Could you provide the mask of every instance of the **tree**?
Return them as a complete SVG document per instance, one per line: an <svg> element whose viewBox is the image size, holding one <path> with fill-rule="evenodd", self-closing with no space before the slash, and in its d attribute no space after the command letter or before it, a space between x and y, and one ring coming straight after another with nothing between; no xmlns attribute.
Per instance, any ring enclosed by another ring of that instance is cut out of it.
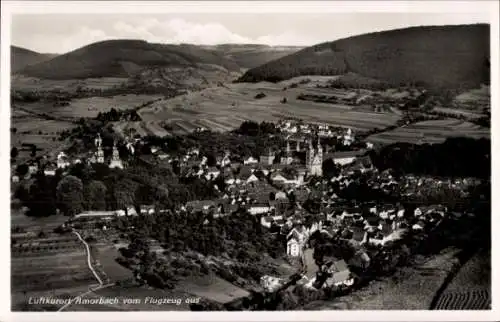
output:
<svg viewBox="0 0 500 322"><path fill-rule="evenodd" d="M16 167L16 173L21 177L23 177L28 173L29 169L29 168L27 164L21 164Z"/></svg>
<svg viewBox="0 0 500 322"><path fill-rule="evenodd" d="M57 186L56 193L56 197L58 205L61 211L66 215L74 215L82 211L83 207L84 198L83 197L83 184L81 180L74 176L69 175L65 177L61 180Z"/></svg>
<svg viewBox="0 0 500 322"><path fill-rule="evenodd" d="M135 204L135 193L137 184L130 180L119 180L115 185L113 191L113 196L116 203L116 208L126 210L130 206Z"/></svg>
<svg viewBox="0 0 500 322"><path fill-rule="evenodd" d="M106 210L106 203L105 198L107 191L107 189L103 182L94 180L84 186L84 205L86 209L91 210Z"/></svg>
<svg viewBox="0 0 500 322"><path fill-rule="evenodd" d="M340 170L335 163L330 157L329 159L325 160L322 165L323 176L324 176L329 179L330 179L339 175L340 171Z"/></svg>
<svg viewBox="0 0 500 322"><path fill-rule="evenodd" d="M31 157L35 157L36 155L37 149L36 145L32 145L32 147L30 155Z"/></svg>
<svg viewBox="0 0 500 322"><path fill-rule="evenodd" d="M14 146L11 150L11 158L14 159L18 156L19 153L17 148L15 147Z"/></svg>
<svg viewBox="0 0 500 322"><path fill-rule="evenodd" d="M33 185L31 185L26 203L26 205L29 209L27 215L31 216L35 216L39 217L53 215L56 211L56 201L54 197L54 190L53 185L47 177L42 173L38 174Z"/></svg>

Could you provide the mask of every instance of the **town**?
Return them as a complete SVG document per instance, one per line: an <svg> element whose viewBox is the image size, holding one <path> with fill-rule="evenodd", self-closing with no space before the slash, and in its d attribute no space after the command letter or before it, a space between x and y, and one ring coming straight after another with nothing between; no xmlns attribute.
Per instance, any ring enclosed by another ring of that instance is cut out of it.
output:
<svg viewBox="0 0 500 322"><path fill-rule="evenodd" d="M10 135L10 311L272 311L483 310L486 314L492 307L492 203L491 86L490 13L499 11L485 5L482 18L477 3L474 18L424 13L401 20L401 13L385 13L375 26L370 21L379 14L329 11L261 14L227 3L224 16L212 10L193 16L179 4L151 14L140 8L133 15L50 14L50 8L36 15L12 14L9 42L10 50L10 93L2 93L9 98Z"/></svg>
<svg viewBox="0 0 500 322"><path fill-rule="evenodd" d="M204 244L178 246L170 237L155 238L156 233L138 228L145 221L151 223L149 218L169 218L174 229L176 218L192 218L190 224L211 227L215 221L230 218L241 220L242 216L262 227L248 231L269 238L275 258L283 258L290 270L286 274L261 269L251 282L239 278L233 283L247 290L260 290L269 295L287 288L291 284L313 290L324 289L345 291L358 285L361 276L373 267L383 253L409 239L420 239L444 224L454 222L465 216L471 221L477 214L449 209L448 205L471 198L470 193L482 183L474 177L449 178L396 174L392 169L382 170L373 165L375 145L369 142L360 141L352 129L283 119L275 124L246 121L232 133L226 134L197 131L191 135L202 137L198 143L175 150L170 148L172 140L161 143L156 139L127 137L121 140L107 138L108 147L104 145L100 132L95 135L90 151L73 156L67 151L60 151L55 161L42 157L25 165L21 173L19 167L13 170L12 182L17 185L35 178L35 186L48 178L59 182L51 185L54 195L51 204L38 206L67 216L67 220L53 230L59 234L76 233L89 243L114 244L122 254L116 261L134 272L134 281L162 288L173 288L177 277L151 272L149 261L172 265L168 253L195 250L202 256L216 255L216 251ZM225 135L273 141L257 150L241 154L233 151L241 146L222 146L219 155L200 143L208 136L220 137ZM33 249L46 250L39 242L26 242L29 232L16 233L13 226L13 254L21 254ZM339 243L319 259L319 244L326 239ZM245 261L249 259L262 260L237 247L236 258ZM167 176L177 184L166 186L161 176ZM132 182L131 177L139 178L140 186ZM174 248L167 249L168 240L174 242ZM17 195L23 200L22 188L18 188ZM156 254L145 260L144 252ZM202 265L207 272L212 269L206 263ZM41 203L40 195L35 194L36 202ZM23 197L32 211L29 198Z"/></svg>

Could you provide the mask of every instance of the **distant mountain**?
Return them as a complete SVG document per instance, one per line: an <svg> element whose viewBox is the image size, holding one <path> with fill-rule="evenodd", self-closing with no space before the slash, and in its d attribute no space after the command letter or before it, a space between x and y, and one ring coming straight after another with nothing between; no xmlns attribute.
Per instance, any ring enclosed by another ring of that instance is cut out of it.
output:
<svg viewBox="0 0 500 322"><path fill-rule="evenodd" d="M304 47L292 46L272 46L257 44L220 44L222 45L210 46L203 46L206 48L220 52L225 57L237 63L240 67L245 69L254 68L276 59L295 53Z"/></svg>
<svg viewBox="0 0 500 322"><path fill-rule="evenodd" d="M425 26L371 33L316 45L249 70L238 81L242 82L279 81L302 75L331 75L344 74L349 72L395 85L413 83L418 83L434 88L463 88L478 87L482 83L489 83L490 68L489 64L490 44L490 28L488 24L474 24L476 25Z"/></svg>
<svg viewBox="0 0 500 322"><path fill-rule="evenodd" d="M203 48L199 46L185 44L179 45L155 44L140 40L110 40L91 44L81 48L46 61L20 69L18 73L28 76L46 79L78 79L108 77L127 77L137 75L145 69L156 68L166 68L191 67L196 68L205 66L209 68L222 68L229 72L240 71L238 64L216 51Z"/></svg>
<svg viewBox="0 0 500 322"><path fill-rule="evenodd" d="M11 72L16 72L28 66L40 63L51 59L57 56L57 54L44 54L33 51L23 48L15 46L11 46Z"/></svg>

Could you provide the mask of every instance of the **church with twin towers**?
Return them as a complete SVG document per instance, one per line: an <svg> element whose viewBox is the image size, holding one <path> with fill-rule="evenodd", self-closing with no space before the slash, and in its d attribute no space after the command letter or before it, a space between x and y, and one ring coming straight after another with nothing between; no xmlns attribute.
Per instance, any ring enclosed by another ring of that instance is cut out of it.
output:
<svg viewBox="0 0 500 322"><path fill-rule="evenodd" d="M322 176L323 150L320 140L319 135L316 147L313 146L313 139L307 139L306 155L305 162L305 166L309 175L314 176ZM290 140L286 139L286 150L280 161L281 164L286 165L290 165L294 160L290 146ZM295 152L301 152L300 140L296 140L296 145Z"/></svg>

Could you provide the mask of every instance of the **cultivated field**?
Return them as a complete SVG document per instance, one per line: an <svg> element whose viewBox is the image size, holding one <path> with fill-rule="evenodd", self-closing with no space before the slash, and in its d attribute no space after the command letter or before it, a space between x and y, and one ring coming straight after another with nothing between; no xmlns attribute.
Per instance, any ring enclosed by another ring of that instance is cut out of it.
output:
<svg viewBox="0 0 500 322"><path fill-rule="evenodd" d="M455 99L456 102L461 103L477 102L486 103L486 104L490 102L491 94L490 86L488 86L482 85L480 88L471 90L463 93L457 96Z"/></svg>
<svg viewBox="0 0 500 322"><path fill-rule="evenodd" d="M11 78L11 87L15 90L36 90L41 91L59 89L62 91L73 92L78 88L99 89L109 89L117 87L126 82L127 82L128 78L91 78L83 80L57 80L41 79L33 77L28 77L20 75L13 75Z"/></svg>
<svg viewBox="0 0 500 322"><path fill-rule="evenodd" d="M11 278L12 306L13 310L38 310L49 309L48 305L27 305L28 297L47 296L68 296L80 293L86 290L90 284L97 283L87 265L85 249L81 242L73 234L61 235L52 233L53 229L61 225L68 218L63 216L53 216L41 218L26 217L22 212L11 212L11 227L19 227L32 234L31 236L13 235L14 242L11 246ZM43 236L37 235L42 231L46 234Z"/></svg>
<svg viewBox="0 0 500 322"><path fill-rule="evenodd" d="M369 137L367 140L371 142L375 142L387 144L398 142L402 142L417 143L421 141L424 143L439 143L445 141L447 137L464 136L475 138L490 138L490 129L481 127L469 122L453 119L446 119L444 120L433 120L420 122L406 126L398 128L394 130L376 134Z"/></svg>
<svg viewBox="0 0 500 322"><path fill-rule="evenodd" d="M476 255L461 267L458 273L440 297L436 306L436 310L483 310L488 309L491 304L491 252L483 252Z"/></svg>
<svg viewBox="0 0 500 322"><path fill-rule="evenodd" d="M125 95L119 95L111 97L101 97L97 96L93 97L77 99L72 100L68 106L56 106L48 101L47 103L41 102L29 103L21 104L17 103L15 104L25 111L40 114L47 114L55 118L73 119L77 120L82 117L96 117L99 112L108 112L113 108L117 110L124 110L134 108L151 101L161 98L163 96L157 95L144 95L129 94Z"/></svg>
<svg viewBox="0 0 500 322"><path fill-rule="evenodd" d="M355 129L362 130L385 127L393 124L398 120L399 116L393 113L379 113L371 111L364 107L355 107L339 104L330 104L305 101L295 99L299 94L304 93L339 95L343 94L348 95L349 91L335 93L340 90L319 89L312 87L308 84L301 84L296 88L282 89L289 84L300 80L290 81L275 84L266 82L251 84L244 83L228 84L222 87L209 88L199 92L193 92L167 100L162 100L140 110L140 115L149 126L163 122L168 122L173 133L186 133L198 127L204 127L216 131L224 131L238 127L244 120L267 121L274 121L285 118L300 118L309 122L320 122L340 126L349 126ZM264 93L265 97L258 99L254 97L260 93ZM281 103L282 98L286 98L287 103Z"/></svg>

